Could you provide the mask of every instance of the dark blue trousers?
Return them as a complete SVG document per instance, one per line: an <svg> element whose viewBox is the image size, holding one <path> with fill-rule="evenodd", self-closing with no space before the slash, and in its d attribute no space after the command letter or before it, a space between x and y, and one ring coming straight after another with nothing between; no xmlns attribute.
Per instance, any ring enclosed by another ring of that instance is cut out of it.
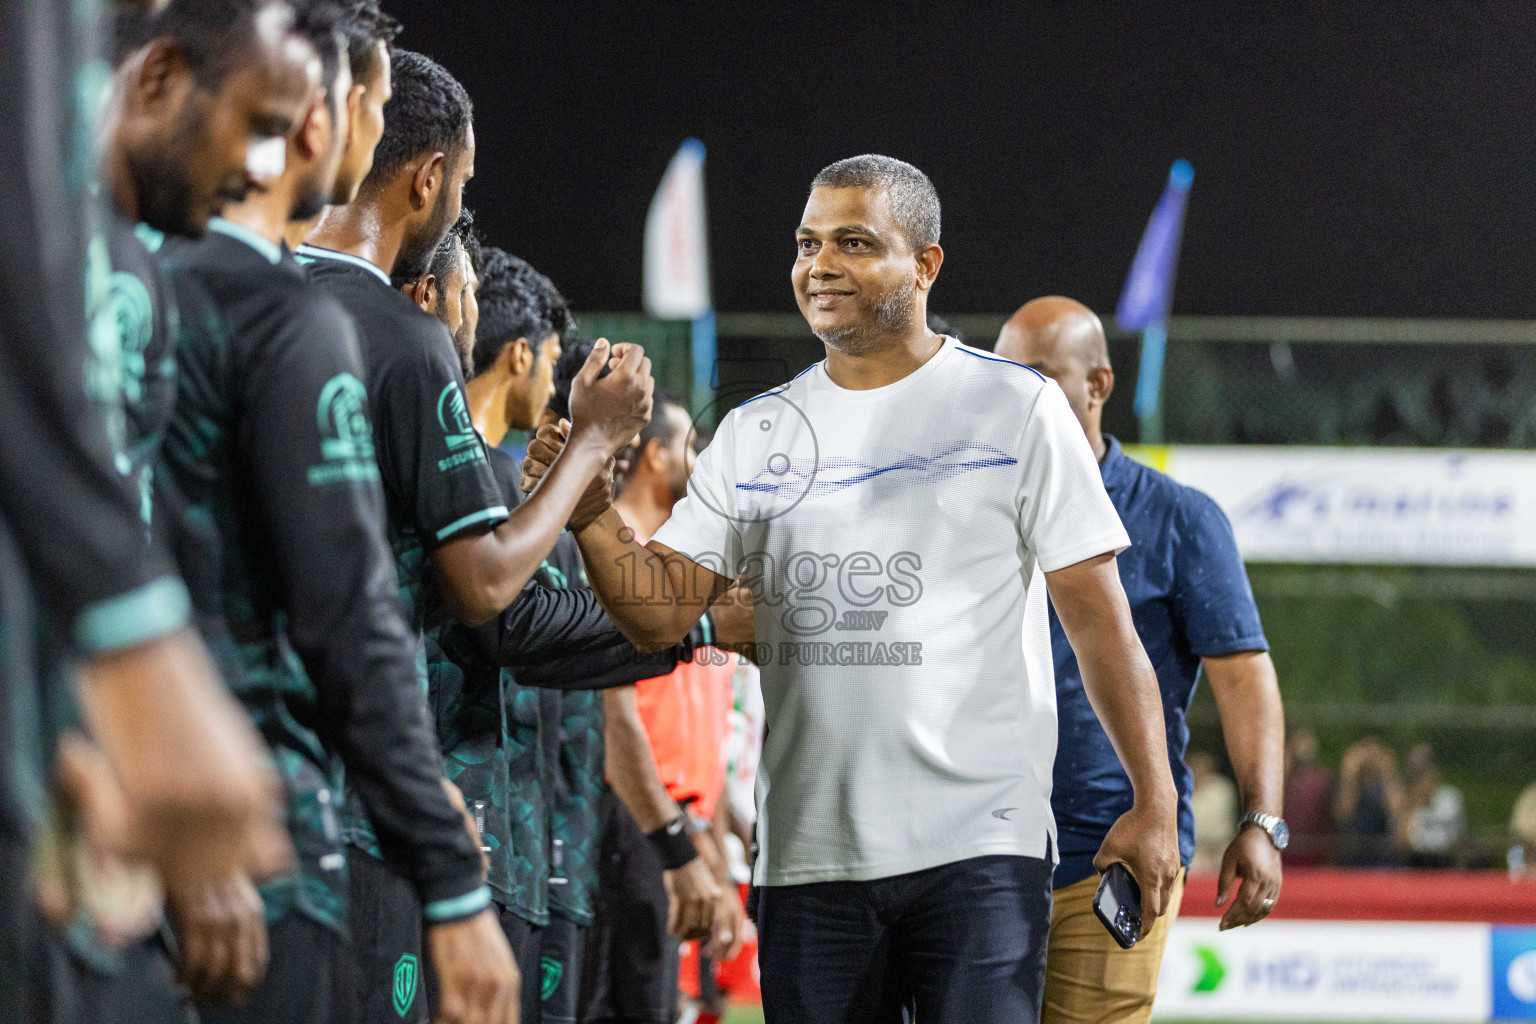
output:
<svg viewBox="0 0 1536 1024"><path fill-rule="evenodd" d="M1051 911L1051 861L1019 856L987 856L868 882L835 882L763 887L758 892L757 918L764 1009L768 1024L891 1024L914 1012L920 1024L1035 1024L1039 1021Z"/></svg>

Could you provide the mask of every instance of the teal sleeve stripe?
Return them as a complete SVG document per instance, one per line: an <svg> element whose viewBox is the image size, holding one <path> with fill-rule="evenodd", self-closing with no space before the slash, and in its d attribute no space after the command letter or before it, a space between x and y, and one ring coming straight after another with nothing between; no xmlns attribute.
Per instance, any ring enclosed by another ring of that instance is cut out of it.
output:
<svg viewBox="0 0 1536 1024"><path fill-rule="evenodd" d="M183 583L174 577L162 577L128 593L100 601L85 608L78 617L75 626L75 639L80 648L89 652L103 652L134 646L175 630L186 623L190 610L189 595Z"/></svg>
<svg viewBox="0 0 1536 1024"><path fill-rule="evenodd" d="M510 515L507 506L495 506L460 518L437 532L436 539L441 541L458 532L470 526L491 520L504 520Z"/></svg>
<svg viewBox="0 0 1536 1024"><path fill-rule="evenodd" d="M489 888L483 885L476 889L459 897L434 901L423 908L423 916L428 921L442 921L463 918L479 912L491 904L491 894Z"/></svg>

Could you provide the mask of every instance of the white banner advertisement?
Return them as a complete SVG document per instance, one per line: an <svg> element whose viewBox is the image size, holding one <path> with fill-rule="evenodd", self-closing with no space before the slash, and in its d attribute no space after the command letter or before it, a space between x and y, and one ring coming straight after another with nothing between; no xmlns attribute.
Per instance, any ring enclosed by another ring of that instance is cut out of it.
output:
<svg viewBox="0 0 1536 1024"><path fill-rule="evenodd" d="M1389 922L1267 921L1258 926L1219 932L1216 918L1176 920L1163 961L1154 1016L1171 1020L1364 1021L1431 1021L1440 1024L1490 1020L1495 1002L1488 924Z"/></svg>
<svg viewBox="0 0 1536 1024"><path fill-rule="evenodd" d="M1171 446L1131 449L1131 453L1214 498L1231 520L1244 559L1259 562L1381 563L1486 566L1536 566L1536 452L1387 448L1356 449L1246 446Z"/></svg>

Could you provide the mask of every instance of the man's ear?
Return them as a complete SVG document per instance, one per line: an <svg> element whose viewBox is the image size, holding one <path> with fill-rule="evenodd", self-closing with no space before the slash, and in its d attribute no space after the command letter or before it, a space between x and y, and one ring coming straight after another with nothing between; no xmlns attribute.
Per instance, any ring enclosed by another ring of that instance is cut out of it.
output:
<svg viewBox="0 0 1536 1024"><path fill-rule="evenodd" d="M1101 405L1107 402L1112 393L1115 379L1113 369L1107 365L1093 368L1087 373L1088 396L1091 401Z"/></svg>
<svg viewBox="0 0 1536 1024"><path fill-rule="evenodd" d="M401 292L425 312L435 315L438 293L437 283L434 275L430 273L401 287Z"/></svg>
<svg viewBox="0 0 1536 1024"><path fill-rule="evenodd" d="M917 276L916 285L919 290L927 291L931 288L938 275L944 256L940 245L934 244L925 247L914 254L917 265Z"/></svg>
<svg viewBox="0 0 1536 1024"><path fill-rule="evenodd" d="M331 116L327 90L322 88L307 109L295 133L294 142L301 157L306 160L311 160L327 149L326 141L331 125Z"/></svg>
<svg viewBox="0 0 1536 1024"><path fill-rule="evenodd" d="M434 204L439 190L443 187L444 167L444 153L435 152L422 161L413 176L411 196L414 209L418 210L431 208Z"/></svg>
<svg viewBox="0 0 1536 1024"><path fill-rule="evenodd" d="M660 438L653 437L643 441L640 460L650 466L654 472L660 475L665 474L668 455L665 447Z"/></svg>
<svg viewBox="0 0 1536 1024"><path fill-rule="evenodd" d="M184 89L190 74L182 49L173 39L164 37L149 42L132 61L130 95L138 107L145 111L153 111L174 100Z"/></svg>
<svg viewBox="0 0 1536 1024"><path fill-rule="evenodd" d="M530 373L534 360L532 348L526 338L520 337L505 347L512 351L511 360L511 371L518 376L526 376Z"/></svg>
<svg viewBox="0 0 1536 1024"><path fill-rule="evenodd" d="M348 130L347 135L349 145L358 128L361 105L366 86L360 83L354 83L347 93L344 104L347 117Z"/></svg>

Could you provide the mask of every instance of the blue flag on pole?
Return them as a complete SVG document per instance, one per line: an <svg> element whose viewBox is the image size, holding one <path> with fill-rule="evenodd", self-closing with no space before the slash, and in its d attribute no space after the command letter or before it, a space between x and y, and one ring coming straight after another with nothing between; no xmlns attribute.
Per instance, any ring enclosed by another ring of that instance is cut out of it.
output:
<svg viewBox="0 0 1536 1024"><path fill-rule="evenodd" d="M1187 200L1194 172L1188 161L1181 159L1172 164L1167 186L1149 220L1136 253L1116 311L1116 319L1121 328L1128 331L1139 331L1154 323L1166 323L1170 311Z"/></svg>
<svg viewBox="0 0 1536 1024"><path fill-rule="evenodd" d="M1134 405L1135 411L1142 424L1142 441L1155 443L1161 440L1159 399L1167 336L1167 320L1170 314L1188 194L1193 180L1193 168L1187 160L1179 159L1172 165L1165 190L1150 218L1135 255L1116 313L1116 320L1123 330L1143 332L1142 356Z"/></svg>

